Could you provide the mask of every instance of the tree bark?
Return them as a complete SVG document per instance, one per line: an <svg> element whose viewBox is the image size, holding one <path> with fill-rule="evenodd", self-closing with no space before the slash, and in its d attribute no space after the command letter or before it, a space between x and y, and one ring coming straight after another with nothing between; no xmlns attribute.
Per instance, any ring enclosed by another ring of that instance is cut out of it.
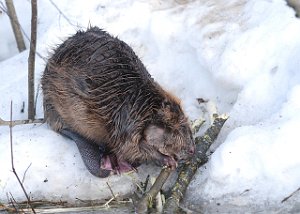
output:
<svg viewBox="0 0 300 214"><path fill-rule="evenodd" d="M15 9L13 2L13 0L6 0L7 12L12 26L13 30L17 45L19 52L26 50L26 48L22 33L20 27L20 26Z"/></svg>
<svg viewBox="0 0 300 214"><path fill-rule="evenodd" d="M32 0L31 3L32 14L31 21L31 34L30 49L28 61L28 117L30 120L34 120L35 115L34 96L34 80L35 60L36 47L37 27L37 0Z"/></svg>

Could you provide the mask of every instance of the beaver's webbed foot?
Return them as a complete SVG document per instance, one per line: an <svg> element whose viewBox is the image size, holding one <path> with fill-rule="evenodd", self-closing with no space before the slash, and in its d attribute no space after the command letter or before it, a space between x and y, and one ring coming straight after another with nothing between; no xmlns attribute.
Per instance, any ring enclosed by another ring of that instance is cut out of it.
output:
<svg viewBox="0 0 300 214"><path fill-rule="evenodd" d="M76 144L82 157L82 159L89 172L95 176L103 178L108 177L111 173L111 171L106 169L101 168L101 164L105 151L105 146L100 146L97 144L68 129L63 129L59 132L65 136L73 140Z"/></svg>
<svg viewBox="0 0 300 214"><path fill-rule="evenodd" d="M104 144L103 146L97 144L92 141L85 138L75 132L71 131L68 129L63 129L59 132L65 136L73 140L76 144L82 157L84 163L90 173L98 177L104 178L114 174L119 174L132 171L136 171L136 167L140 164L132 164L132 165L124 160L120 160L115 154L106 152Z"/></svg>

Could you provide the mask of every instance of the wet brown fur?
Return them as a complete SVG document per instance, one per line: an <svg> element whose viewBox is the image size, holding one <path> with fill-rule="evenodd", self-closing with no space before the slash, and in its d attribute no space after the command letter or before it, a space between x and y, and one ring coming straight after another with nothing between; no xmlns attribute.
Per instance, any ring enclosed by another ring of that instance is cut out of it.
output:
<svg viewBox="0 0 300 214"><path fill-rule="evenodd" d="M44 105L45 119L55 131L59 131L63 128L69 128L100 145L104 145L119 157L131 163L140 162L159 159L161 154L174 156L181 158L192 143L190 127L177 98L164 90L151 78L143 64L127 44L97 28L93 27L84 32L80 31L60 45L49 60L41 81L44 97ZM157 138L162 139L153 128L154 126L163 132L163 143L155 143ZM154 139L150 143L149 139Z"/></svg>

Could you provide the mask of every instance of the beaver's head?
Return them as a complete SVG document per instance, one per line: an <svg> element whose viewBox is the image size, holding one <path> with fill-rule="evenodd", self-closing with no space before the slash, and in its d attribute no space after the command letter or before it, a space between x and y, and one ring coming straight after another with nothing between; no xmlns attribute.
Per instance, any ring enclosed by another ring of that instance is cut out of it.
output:
<svg viewBox="0 0 300 214"><path fill-rule="evenodd" d="M153 122L147 126L144 132L144 137L145 143L149 149L148 148L150 158L159 165L165 165L169 166L174 169L177 165L178 161L185 160L192 156L194 153L195 147L191 129L188 120L185 116L181 107L178 102L171 100L165 100L162 104L161 108L157 112L154 116Z"/></svg>

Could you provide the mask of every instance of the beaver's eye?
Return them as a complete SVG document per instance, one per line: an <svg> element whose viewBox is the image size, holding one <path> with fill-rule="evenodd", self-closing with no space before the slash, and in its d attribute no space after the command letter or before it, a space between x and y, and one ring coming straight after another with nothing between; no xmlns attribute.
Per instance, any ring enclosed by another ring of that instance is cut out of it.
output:
<svg viewBox="0 0 300 214"><path fill-rule="evenodd" d="M165 100L164 100L162 104L162 107L165 108L170 108L171 104L169 101Z"/></svg>

